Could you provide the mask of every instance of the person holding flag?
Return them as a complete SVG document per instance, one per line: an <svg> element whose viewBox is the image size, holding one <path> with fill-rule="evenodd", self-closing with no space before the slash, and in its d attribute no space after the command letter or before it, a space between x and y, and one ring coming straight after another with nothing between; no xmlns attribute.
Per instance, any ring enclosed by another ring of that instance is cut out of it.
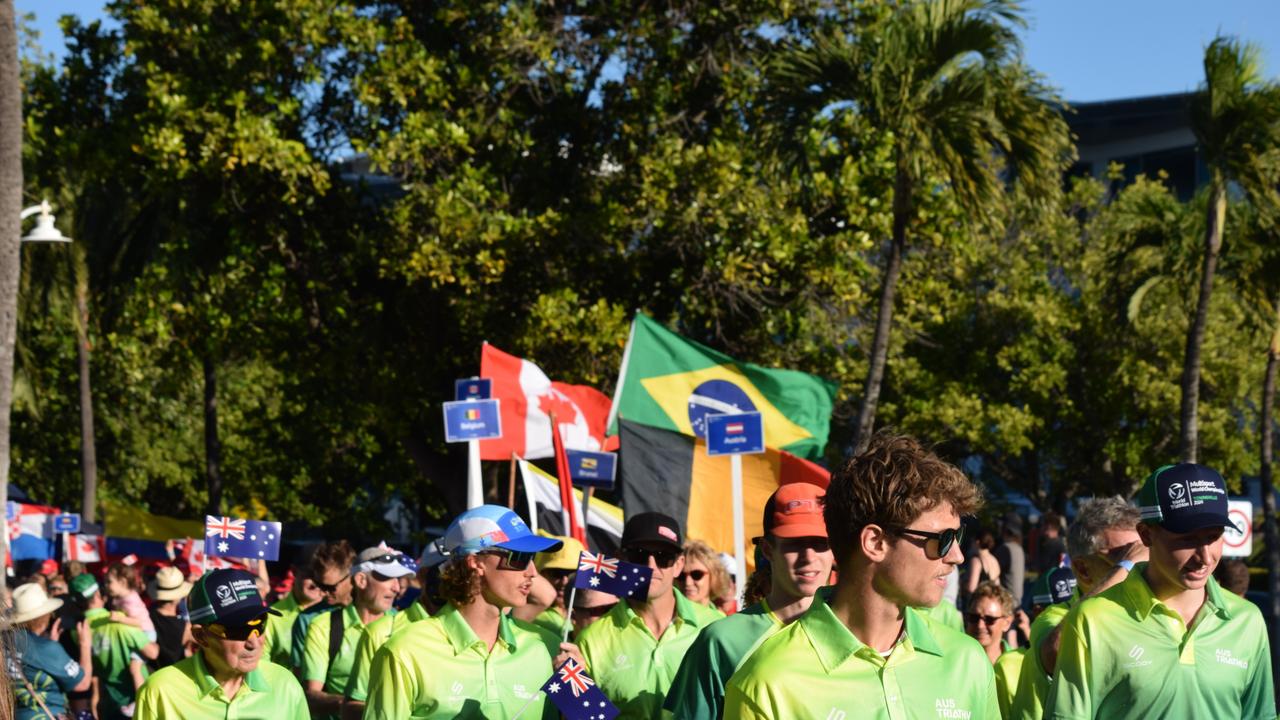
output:
<svg viewBox="0 0 1280 720"><path fill-rule="evenodd" d="M1224 528L1230 524L1226 484L1216 470L1192 462L1160 467L1147 478L1138 495L1141 517L1137 532L1150 553L1148 562L1137 564L1121 583L1082 601L1064 620L1054 677L1043 717L1052 719L1103 718L1114 720L1173 717L1261 719L1277 717L1266 623L1255 605L1221 589L1212 574L1222 555Z"/></svg>
<svg viewBox="0 0 1280 720"><path fill-rule="evenodd" d="M273 613L257 590L255 576L238 569L212 570L197 580L187 600L197 651L191 656L158 671L147 680L138 697L136 720L212 720L233 717L278 720L309 720L306 698L298 681L287 669L262 659L264 622Z"/></svg>
<svg viewBox="0 0 1280 720"><path fill-rule="evenodd" d="M667 515L651 512L638 514L625 521L620 553L624 561L647 567L653 572L646 598L625 597L605 616L582 632L579 641L588 669L602 690L618 707L623 718L654 718L660 715L663 701L685 654L701 629L723 616L718 610L689 601L673 585L684 566L682 537L679 524Z"/></svg>
<svg viewBox="0 0 1280 720"><path fill-rule="evenodd" d="M828 583L832 574L833 562L822 511L823 488L807 483L790 483L780 487L766 502L763 521L764 535L755 541L766 560L754 572L770 574L769 593L764 599L729 617L712 623L700 633L685 655L663 707L682 720L716 720L722 716L725 686L735 671L757 646L808 610L817 591Z"/></svg>
<svg viewBox="0 0 1280 720"><path fill-rule="evenodd" d="M372 659L364 719L369 720L440 719L460 717L484 717L493 720L516 717L553 718L556 712L539 687L569 657L582 662L576 647L535 626L508 617L507 609L524 605L535 572L534 554L559 549L560 541L534 534L518 515L504 507L485 505L463 512L446 530L442 549L449 559L441 572L441 593L447 602L437 614L394 633Z"/></svg>
<svg viewBox="0 0 1280 720"><path fill-rule="evenodd" d="M993 669L980 645L962 633L926 619L913 608L934 606L942 600L948 577L963 560L961 518L977 511L982 505L981 492L963 473L908 437L877 434L867 448L834 473L824 499L824 521L840 577L830 593L820 593L805 614L764 642L731 678L726 691L724 718L785 718L942 717L995 720L999 717Z"/></svg>

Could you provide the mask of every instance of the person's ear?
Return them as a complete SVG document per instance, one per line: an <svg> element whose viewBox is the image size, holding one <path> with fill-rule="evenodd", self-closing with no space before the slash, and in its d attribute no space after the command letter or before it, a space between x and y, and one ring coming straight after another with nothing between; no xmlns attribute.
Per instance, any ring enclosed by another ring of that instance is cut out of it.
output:
<svg viewBox="0 0 1280 720"><path fill-rule="evenodd" d="M192 639L196 645L203 648L208 646L208 642L207 631L205 627L201 625L192 624L190 627Z"/></svg>
<svg viewBox="0 0 1280 720"><path fill-rule="evenodd" d="M1149 523L1143 522L1139 522L1136 527L1140 539L1144 546L1150 548L1152 545L1152 540L1154 533L1154 529Z"/></svg>
<svg viewBox="0 0 1280 720"><path fill-rule="evenodd" d="M863 527L858 536L858 544L865 556L872 562L882 562L887 556L890 544L890 539L887 532L880 525L870 524Z"/></svg>
<svg viewBox="0 0 1280 720"><path fill-rule="evenodd" d="M362 572L358 572L352 576L352 581L355 587L360 590L364 590L368 587L369 581L369 577L368 573Z"/></svg>
<svg viewBox="0 0 1280 720"><path fill-rule="evenodd" d="M671 572L672 576L678 576L684 571L686 559L682 553L671 567Z"/></svg>

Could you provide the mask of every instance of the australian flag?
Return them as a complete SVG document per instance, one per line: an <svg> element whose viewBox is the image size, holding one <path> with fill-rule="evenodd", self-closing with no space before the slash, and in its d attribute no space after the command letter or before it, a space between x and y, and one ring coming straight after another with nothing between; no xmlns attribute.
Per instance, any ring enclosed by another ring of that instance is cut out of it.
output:
<svg viewBox="0 0 1280 720"><path fill-rule="evenodd" d="M575 581L576 587L601 591L618 597L639 600L646 599L652 576L652 568L584 551L581 555Z"/></svg>
<svg viewBox="0 0 1280 720"><path fill-rule="evenodd" d="M226 517L206 516L205 537L205 554L210 557L222 556L274 561L278 560L281 538L281 523L269 521L249 520Z"/></svg>
<svg viewBox="0 0 1280 720"><path fill-rule="evenodd" d="M620 711L608 699L588 675L584 667L570 657L556 670L548 681L541 688L560 711L566 720L611 720L619 715Z"/></svg>

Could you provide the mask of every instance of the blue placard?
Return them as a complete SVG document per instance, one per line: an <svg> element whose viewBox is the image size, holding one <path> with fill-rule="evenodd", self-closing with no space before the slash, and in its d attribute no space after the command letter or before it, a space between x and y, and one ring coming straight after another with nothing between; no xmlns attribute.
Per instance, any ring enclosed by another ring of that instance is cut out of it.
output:
<svg viewBox="0 0 1280 720"><path fill-rule="evenodd" d="M443 405L446 442L458 442L502 437L499 400L494 399L445 402Z"/></svg>
<svg viewBox="0 0 1280 720"><path fill-rule="evenodd" d="M455 381L455 401L491 399L491 379L473 377L465 379L459 379Z"/></svg>
<svg viewBox="0 0 1280 720"><path fill-rule="evenodd" d="M566 450L569 467L569 474L572 481L575 485L596 487L606 489L613 489L616 475L616 454L609 452L597 452L573 450Z"/></svg>
<svg viewBox="0 0 1280 720"><path fill-rule="evenodd" d="M706 434L708 455L756 454L765 452L765 447L762 418L759 412L710 415L706 416Z"/></svg>
<svg viewBox="0 0 1280 720"><path fill-rule="evenodd" d="M77 513L64 513L53 516L53 531L59 533L79 533L81 524L81 516Z"/></svg>

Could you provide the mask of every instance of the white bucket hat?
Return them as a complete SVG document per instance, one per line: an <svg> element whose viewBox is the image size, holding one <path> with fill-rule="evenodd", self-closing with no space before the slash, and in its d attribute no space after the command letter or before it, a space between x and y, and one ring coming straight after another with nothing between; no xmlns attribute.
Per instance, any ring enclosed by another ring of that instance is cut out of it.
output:
<svg viewBox="0 0 1280 720"><path fill-rule="evenodd" d="M8 621L14 625L26 622L54 612L63 605L63 600L49 598L45 590L41 585L34 583L29 583L20 586L13 591L13 608Z"/></svg>
<svg viewBox="0 0 1280 720"><path fill-rule="evenodd" d="M175 567L169 566L160 569L148 585L148 592L152 599L158 601L165 601L180 600L187 597L193 587L192 583L186 581L181 570Z"/></svg>

